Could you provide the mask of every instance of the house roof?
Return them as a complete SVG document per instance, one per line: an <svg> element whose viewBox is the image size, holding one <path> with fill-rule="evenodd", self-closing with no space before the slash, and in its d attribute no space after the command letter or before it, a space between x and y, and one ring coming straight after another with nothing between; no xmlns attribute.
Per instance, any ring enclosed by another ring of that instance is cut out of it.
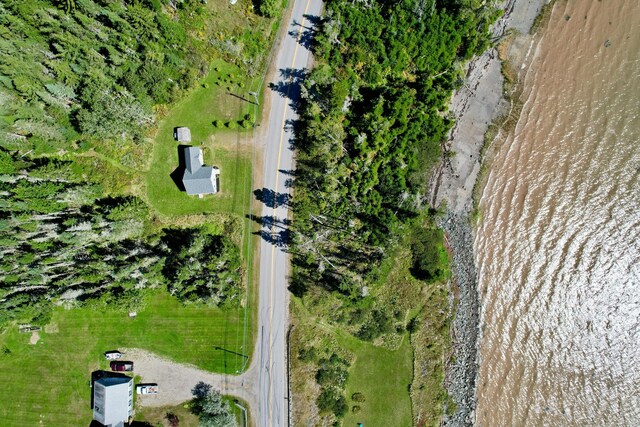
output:
<svg viewBox="0 0 640 427"><path fill-rule="evenodd" d="M174 135L178 142L191 142L191 136L190 129L187 127L181 127L177 128Z"/></svg>
<svg viewBox="0 0 640 427"><path fill-rule="evenodd" d="M217 176L219 172L218 168L203 165L203 157L201 147L186 147L184 151L185 169L183 176L183 184L188 195L205 194L212 194L218 192L217 183Z"/></svg>

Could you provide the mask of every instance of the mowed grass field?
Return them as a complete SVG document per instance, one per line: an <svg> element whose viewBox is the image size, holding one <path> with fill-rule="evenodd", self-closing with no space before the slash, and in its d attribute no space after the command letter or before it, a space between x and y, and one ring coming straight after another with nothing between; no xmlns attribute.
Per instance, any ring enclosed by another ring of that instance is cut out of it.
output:
<svg viewBox="0 0 640 427"><path fill-rule="evenodd" d="M242 74L240 69L221 60L217 60L212 63L210 72L200 85L174 107L161 121L155 137L152 159L146 176L147 198L151 205L160 213L169 216L203 213L222 212L243 215L248 212L251 192L251 163L253 159L251 141L240 141L251 135L252 126L242 128L239 122L253 123L255 104L248 102L250 87L257 87L257 82ZM183 126L190 127L191 133L191 146L203 146L205 164L220 167L220 192L200 199L196 196L189 196L176 185L175 178L181 180L181 173L174 173L179 166L179 143L173 139L174 128ZM217 128L213 125L214 120L222 124Z"/></svg>
<svg viewBox="0 0 640 427"><path fill-rule="evenodd" d="M68 310L61 308L55 310L51 323L41 334L37 344L29 344L31 334L20 334L15 326L0 335L0 375L2 386L0 390L0 426L87 426L91 420L89 379L93 370L107 368L107 362L103 356L103 351L127 347L137 347L149 350L178 362L189 363L210 371L234 373L243 367L244 358L233 353L244 354L244 313L242 309L221 310L216 308L184 306L164 291L159 291L151 295L144 309L139 311L135 319L128 317L127 313L80 308ZM246 347L253 344L252 325L246 328ZM221 347L229 351L221 351L213 347Z"/></svg>
<svg viewBox="0 0 640 427"><path fill-rule="evenodd" d="M345 393L349 409L343 420L343 426L356 426L358 422L368 426L412 426L412 411L409 387L412 381L413 371L413 355L408 336L404 337L402 345L396 350L390 350L364 342L349 336L344 336L338 340L357 357L350 369ZM361 393L365 397L365 402L354 402L351 397L355 393ZM360 406L359 412L353 412L353 406Z"/></svg>

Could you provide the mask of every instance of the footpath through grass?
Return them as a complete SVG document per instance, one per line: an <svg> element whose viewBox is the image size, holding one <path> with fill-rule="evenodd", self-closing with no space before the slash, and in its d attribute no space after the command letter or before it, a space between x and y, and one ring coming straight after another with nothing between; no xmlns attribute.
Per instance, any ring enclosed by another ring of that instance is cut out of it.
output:
<svg viewBox="0 0 640 427"><path fill-rule="evenodd" d="M145 308L139 311L135 319L129 318L126 312L100 311L86 308L66 310L59 307L54 313L51 324L40 333L40 340L34 345L29 344L30 334L20 334L15 326L0 335L0 371L2 375L2 386L0 390L0 418L2 426L75 426L88 425L91 419L89 378L91 371L108 367L102 353L107 350L128 347L137 347L149 350L178 362L189 363L210 371L233 373L242 368L244 358L233 353L243 354L243 309L224 310L205 307L185 306L163 291L151 296ZM252 325L248 325L246 343L253 343ZM220 351L213 347L220 347L229 351Z"/></svg>

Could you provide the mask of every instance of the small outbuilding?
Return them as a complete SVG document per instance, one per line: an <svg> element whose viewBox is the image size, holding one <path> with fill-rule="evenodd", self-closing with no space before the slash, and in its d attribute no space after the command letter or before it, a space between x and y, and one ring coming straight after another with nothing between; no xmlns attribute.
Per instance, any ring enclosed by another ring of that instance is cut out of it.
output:
<svg viewBox="0 0 640 427"><path fill-rule="evenodd" d="M133 415L133 378L124 376L120 377L103 377L93 382L93 418L106 427L123 427Z"/></svg>
<svg viewBox="0 0 640 427"><path fill-rule="evenodd" d="M191 141L191 136L190 129L187 127L179 127L175 129L174 134L174 138L179 142L190 143Z"/></svg>
<svg viewBox="0 0 640 427"><path fill-rule="evenodd" d="M202 198L204 194L214 194L219 191L218 184L220 171L217 167L205 166L203 160L203 155L201 147L185 147L184 152L185 168L182 181L186 192L190 195L197 195Z"/></svg>

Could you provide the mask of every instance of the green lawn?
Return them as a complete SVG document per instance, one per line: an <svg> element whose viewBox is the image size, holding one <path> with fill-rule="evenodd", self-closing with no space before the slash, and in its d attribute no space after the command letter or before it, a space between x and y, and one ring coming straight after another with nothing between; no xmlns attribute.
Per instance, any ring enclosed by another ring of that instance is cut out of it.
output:
<svg viewBox="0 0 640 427"><path fill-rule="evenodd" d="M409 386L412 381L412 350L406 335L402 344L395 352L356 339L346 335L338 339L342 344L356 355L356 359L349 371L349 377L346 388L346 396L349 407L349 411L344 418L343 426L348 427L355 426L360 422L367 426L412 426L411 400L409 394ZM354 402L351 398L354 393L362 393L365 398L365 402ZM355 405L360 406L359 412L353 413L352 409Z"/></svg>
<svg viewBox="0 0 640 427"><path fill-rule="evenodd" d="M239 137L250 135L250 128L244 129L237 124L248 115L252 117L248 120L253 121L255 105L237 98L228 92L249 99L250 88L257 87L257 82L242 74L240 69L221 60L214 60L211 66L211 70L201 85L196 88L184 99L172 108L159 124L154 144L152 160L146 178L148 200L156 210L165 215L171 216L200 213L223 212L243 215L247 213L250 193L252 148L239 142ZM170 176L179 165L178 144L173 137L174 127L186 126L190 128L192 137L191 145L204 147L205 164L214 165L220 168L220 192L200 199L180 191ZM215 128L213 124L214 119L225 124L222 128ZM233 123L234 129L228 129L227 123Z"/></svg>
<svg viewBox="0 0 640 427"><path fill-rule="evenodd" d="M242 368L244 358L231 353L213 349L218 346L237 353L243 353L243 309L224 310L213 308L184 306L165 292L158 292L150 297L145 309L140 311L135 319L128 318L125 312L100 312L87 308L67 310L60 308L55 311L51 324L41 334L40 341L34 345L29 344L30 334L19 334L15 326L0 335L0 371L2 375L2 386L0 390L0 418L2 426L31 426L42 425L51 426L88 425L91 419L89 378L92 370L107 367L102 354L105 350L124 347L140 347L180 362L190 363L211 371L233 373ZM249 348L253 341L251 324L248 326L246 343Z"/></svg>

